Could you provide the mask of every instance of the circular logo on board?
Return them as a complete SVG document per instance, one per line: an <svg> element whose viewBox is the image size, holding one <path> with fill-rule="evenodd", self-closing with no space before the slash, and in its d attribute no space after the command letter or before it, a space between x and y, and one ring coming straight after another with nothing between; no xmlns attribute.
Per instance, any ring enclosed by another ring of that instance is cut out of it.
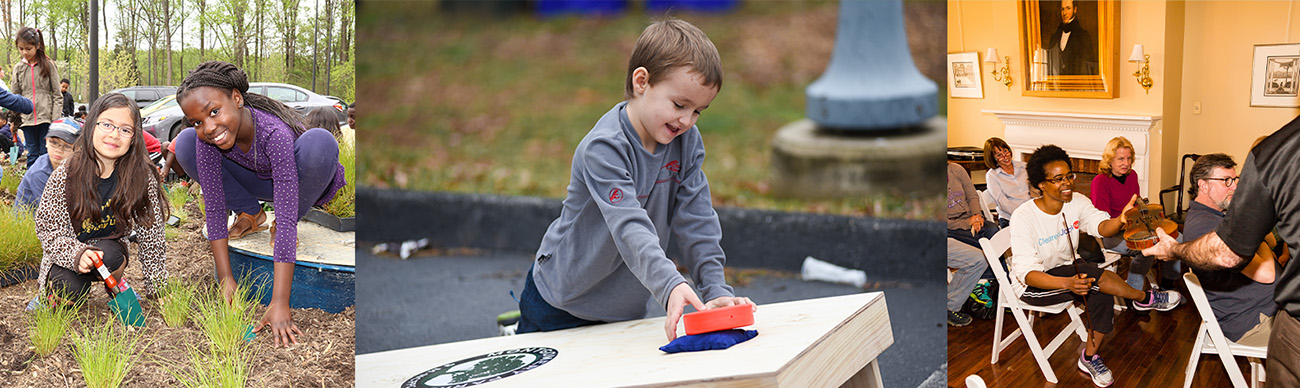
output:
<svg viewBox="0 0 1300 388"><path fill-rule="evenodd" d="M558 353L557 349L546 347L532 347L498 351L445 364L419 374L404 382L402 388L425 388L429 387L448 388L464 388L502 379L537 368L555 358Z"/></svg>

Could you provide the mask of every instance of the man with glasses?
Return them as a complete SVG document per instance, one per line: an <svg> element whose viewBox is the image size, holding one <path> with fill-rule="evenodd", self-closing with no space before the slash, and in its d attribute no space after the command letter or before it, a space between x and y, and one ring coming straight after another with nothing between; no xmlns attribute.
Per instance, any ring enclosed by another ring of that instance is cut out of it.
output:
<svg viewBox="0 0 1300 388"><path fill-rule="evenodd" d="M1234 184L1233 198L1221 224L1199 238L1180 244L1166 234L1160 233L1160 242L1143 253L1165 260L1181 260L1200 270L1231 269L1239 270L1250 264L1260 245L1275 228L1280 238L1290 244L1300 243L1300 201L1296 201L1300 183L1300 159L1295 158L1300 151L1300 120L1293 120L1253 148L1243 164L1241 179ZM1300 387L1300 304L1300 266L1289 260L1281 263L1281 270L1276 273L1273 298L1279 311L1272 320L1266 365L1269 386ZM1289 245L1292 252L1298 247Z"/></svg>
<svg viewBox="0 0 1300 388"><path fill-rule="evenodd" d="M45 139L48 151L45 155L40 156L23 177L19 185L14 208L16 212L21 209L30 213L34 213L47 182L52 172L64 163L66 159L72 155L81 126L78 122L68 117L57 120L51 124Z"/></svg>
<svg viewBox="0 0 1300 388"><path fill-rule="evenodd" d="M1272 320L1278 306L1273 301L1275 275L1278 271L1276 254L1265 242L1244 269L1209 270L1192 268L1201 281L1215 316L1227 338L1240 344L1252 346L1267 346ZM1237 175L1234 169L1236 165L1229 155L1218 153L1201 156L1191 168L1191 180L1194 184L1187 190L1193 199L1188 211L1184 230L1188 239L1193 240L1213 231L1222 221L1236 189ZM1281 255L1287 254L1283 245Z"/></svg>

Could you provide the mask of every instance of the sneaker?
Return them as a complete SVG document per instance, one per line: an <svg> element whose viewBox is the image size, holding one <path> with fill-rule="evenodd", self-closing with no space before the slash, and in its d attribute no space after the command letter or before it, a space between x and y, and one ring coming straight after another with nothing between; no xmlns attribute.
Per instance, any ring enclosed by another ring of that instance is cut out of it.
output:
<svg viewBox="0 0 1300 388"><path fill-rule="evenodd" d="M972 318L967 314L960 312L948 311L947 319L949 326L959 327L968 325L972 322Z"/></svg>
<svg viewBox="0 0 1300 388"><path fill-rule="evenodd" d="M1180 304L1181 298L1180 294L1175 291L1161 290L1147 290L1150 302L1145 304L1138 301L1132 303L1135 310L1142 311L1149 310L1168 311L1176 307Z"/></svg>
<svg viewBox="0 0 1300 388"><path fill-rule="evenodd" d="M1151 313L1146 310L1142 310L1136 309L1134 303L1136 301L1125 299L1124 300L1128 308L1128 311L1135 314L1139 316L1147 316Z"/></svg>
<svg viewBox="0 0 1300 388"><path fill-rule="evenodd" d="M1081 351L1081 356L1077 364L1079 369L1089 374L1094 384L1099 387L1107 387L1113 383L1113 377L1111 372L1104 363L1102 359L1099 355L1094 355L1090 359L1084 355L1084 351Z"/></svg>
<svg viewBox="0 0 1300 388"><path fill-rule="evenodd" d="M39 298L40 297L34 297L27 305L25 309L29 311L37 309L42 308L43 306Z"/></svg>
<svg viewBox="0 0 1300 388"><path fill-rule="evenodd" d="M516 334L521 315L519 310L515 310L500 314L497 318L498 331L501 336L511 336Z"/></svg>

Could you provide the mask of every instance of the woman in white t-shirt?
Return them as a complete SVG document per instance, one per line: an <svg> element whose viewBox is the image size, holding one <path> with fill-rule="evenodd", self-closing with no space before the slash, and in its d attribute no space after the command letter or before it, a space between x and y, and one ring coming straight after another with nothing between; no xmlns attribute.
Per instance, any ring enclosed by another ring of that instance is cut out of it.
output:
<svg viewBox="0 0 1300 388"><path fill-rule="evenodd" d="M1134 289L1115 273L1102 270L1095 264L1075 259L1075 249L1079 244L1080 230L1098 238L1119 234L1124 224L1124 217L1110 218L1108 214L1095 208L1087 197L1073 191L1074 174L1065 151L1054 145L1046 145L1035 151L1026 165L1029 184L1041 191L1042 196L1026 202L1014 212L1011 224L1011 250L1013 254L1009 261L1013 289L1025 303L1042 306L1080 299L1086 299L1090 330L1089 339L1077 367L1090 374L1095 385L1106 386L1113 382L1112 375L1097 352L1102 337L1113 330L1113 295L1133 300L1136 309L1166 311L1177 306L1181 297L1174 291L1142 291ZM1133 206L1134 195L1124 210Z"/></svg>

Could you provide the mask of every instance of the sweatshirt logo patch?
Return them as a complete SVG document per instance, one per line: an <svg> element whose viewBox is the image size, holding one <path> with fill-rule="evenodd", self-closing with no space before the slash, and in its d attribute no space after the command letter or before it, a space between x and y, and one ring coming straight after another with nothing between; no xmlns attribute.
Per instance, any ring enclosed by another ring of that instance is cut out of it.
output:
<svg viewBox="0 0 1300 388"><path fill-rule="evenodd" d="M673 160L665 165L666 166L662 167L674 173L676 173L680 172L680 165L678 161L677 160Z"/></svg>
<svg viewBox="0 0 1300 388"><path fill-rule="evenodd" d="M624 195L620 188L615 188L610 191L609 197L609 201L615 204L621 202L622 199L623 201Z"/></svg>

